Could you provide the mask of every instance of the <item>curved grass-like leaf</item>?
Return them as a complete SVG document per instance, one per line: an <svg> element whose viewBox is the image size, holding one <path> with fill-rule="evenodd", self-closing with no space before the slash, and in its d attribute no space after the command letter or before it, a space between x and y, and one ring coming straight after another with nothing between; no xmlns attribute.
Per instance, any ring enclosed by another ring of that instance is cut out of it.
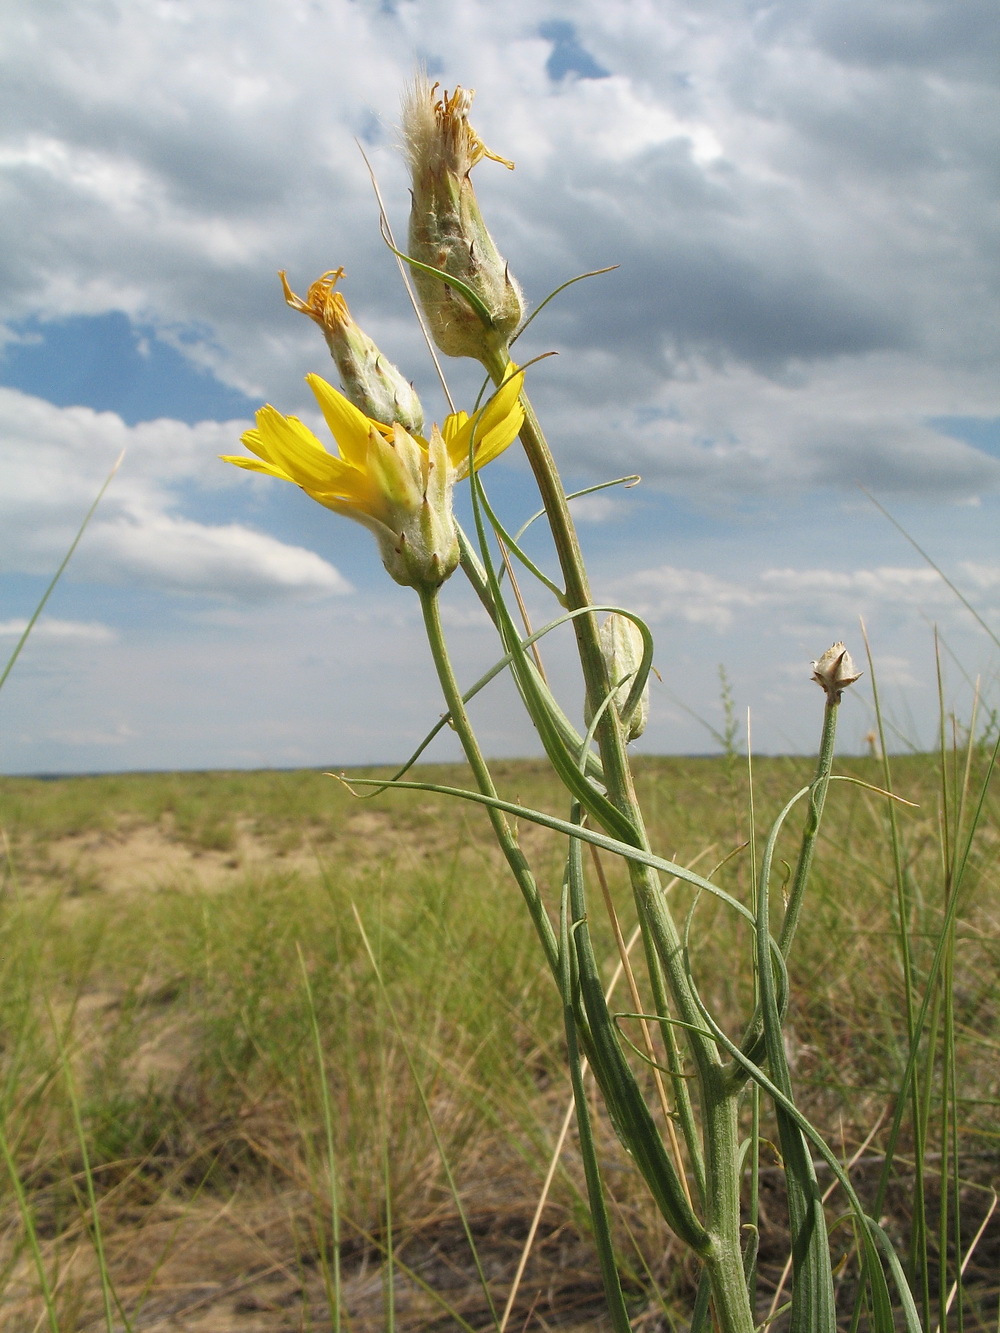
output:
<svg viewBox="0 0 1000 1333"><path fill-rule="evenodd" d="M590 1060L615 1130L645 1179L664 1218L679 1237L697 1254L704 1254L711 1242L707 1231L695 1215L632 1072L622 1052L616 1029L610 1014L590 940L580 838L571 839L567 862L567 878L580 992L591 1035ZM583 814L575 803L571 823L578 824Z"/></svg>
<svg viewBox="0 0 1000 1333"><path fill-rule="evenodd" d="M638 484L641 480L640 474L629 474L622 477L600 483L566 494L567 502L622 484L627 490ZM539 519L545 516L546 512L543 508L533 514L518 530L515 536L517 540Z"/></svg>
<svg viewBox="0 0 1000 1333"><path fill-rule="evenodd" d="M461 280L443 270L417 260L397 249L383 227L383 239L388 248L403 262L412 268L439 279L463 296L486 328L493 328L494 324L488 308L474 290Z"/></svg>
<svg viewBox="0 0 1000 1333"><path fill-rule="evenodd" d="M544 748L561 782L594 820L624 841L637 845L642 840L631 820L600 791L581 774L578 767L578 757L569 751L550 715L516 627L503 599L496 570L490 558L483 515L482 488L478 476L474 472L469 476L481 556L490 586L497 616L496 623L505 647L511 656L512 673L526 708L538 732ZM638 621L644 640L643 659L625 707L634 707L644 687L652 661L652 639L647 627ZM567 618L591 615L599 608L588 606L567 612ZM633 613L623 612L630 619L637 620Z"/></svg>
<svg viewBox="0 0 1000 1333"><path fill-rule="evenodd" d="M491 808L591 844L614 855L648 866L670 877L675 877L718 898L739 914L756 930L756 920L754 913L725 890L687 868L603 832L497 797L486 796L478 792L435 783L412 781L387 782L383 779L353 777L349 782L344 775L330 772L330 776L352 791L354 786L378 786L420 791L453 797ZM771 936L772 954L778 949L777 941Z"/></svg>
<svg viewBox="0 0 1000 1333"><path fill-rule="evenodd" d="M615 271L620 266L616 264L579 274L569 279L558 286L543 299L531 314L517 330L511 339L511 343L521 336L546 305L571 286L580 281Z"/></svg>
<svg viewBox="0 0 1000 1333"><path fill-rule="evenodd" d="M567 1054L575 1103L580 1152L584 1167L589 1206L607 1305L615 1333L630 1333L631 1325L622 1292L597 1154L593 1137L589 1106L583 1079L583 1065L578 1037L575 996L579 986L579 977L570 940L570 894L568 880L563 887L560 914L559 982L567 1041ZM588 1049L593 1045L588 1038Z"/></svg>
<svg viewBox="0 0 1000 1333"><path fill-rule="evenodd" d="M873 1316L872 1333L895 1333L889 1289L879 1259L879 1245L874 1234L879 1225L866 1214L847 1173L822 1136L795 1105L769 1077L759 1065L753 1063L714 1021L692 982L692 991L698 1007L719 1044L725 1047L736 1062L741 1065L747 1074L798 1127L828 1165L846 1194L865 1258L867 1275L872 1291ZM919 1320L914 1320L915 1309L901 1269L896 1266L891 1268L895 1283L898 1287L907 1333L921 1333Z"/></svg>
<svg viewBox="0 0 1000 1333"><path fill-rule="evenodd" d="M480 489L480 496L483 506L493 528L504 544L527 570L550 592L561 605L566 606L565 593L535 564L518 543L517 537L510 534L492 508L484 489Z"/></svg>
<svg viewBox="0 0 1000 1333"><path fill-rule="evenodd" d="M793 1283L789 1333L836 1333L836 1311L825 1214L813 1163L801 1128L785 1111L783 1102L775 1102L775 1113L783 1158L792 1246ZM796 797L788 804L770 832L764 854L758 890L756 944L756 962L763 1036L771 1078L789 1102L793 1096L782 1027L783 1015L777 991L771 957L766 942L769 926L769 888L772 860L778 832ZM815 812L812 839L817 834L822 807L818 799L812 808ZM799 891L804 891L806 867ZM783 978L785 970L783 957L780 968Z"/></svg>

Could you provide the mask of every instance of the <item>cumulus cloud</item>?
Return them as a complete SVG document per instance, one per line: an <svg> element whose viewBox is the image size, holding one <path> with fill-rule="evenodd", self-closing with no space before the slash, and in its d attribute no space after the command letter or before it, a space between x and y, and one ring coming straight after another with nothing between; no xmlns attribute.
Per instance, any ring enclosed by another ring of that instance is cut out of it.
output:
<svg viewBox="0 0 1000 1333"><path fill-rule="evenodd" d="M678 620L723 632L730 629L744 613L754 613L756 623L796 620L855 626L859 616L911 622L915 614L952 621L965 615L953 592L934 569L926 567L885 567L839 570L828 568L766 568L741 581L723 578L697 570L666 565L642 570L619 581L618 593L639 613L653 621ZM967 586L979 594L984 613L995 611L992 600L1000 590L1000 566L964 565L959 572Z"/></svg>
<svg viewBox="0 0 1000 1333"><path fill-rule="evenodd" d="M232 449L244 423L205 422L191 427L176 421L159 420L129 427L114 413L97 413L85 408L61 408L12 390L0 389L0 463L4 480L0 493L0 557L7 572L50 573L64 554L118 455L124 450L125 462L110 486L73 562L75 574L109 584L132 582L163 589L237 598L280 596L314 597L349 592L351 584L321 556L238 523L207 525L176 513L196 493L230 484L230 472L218 460L218 453Z"/></svg>
<svg viewBox="0 0 1000 1333"><path fill-rule="evenodd" d="M6 18L1 156L8 224L0 259L1 317L120 309L143 319L229 383L292 408L303 402L302 369L324 364L315 331L281 306L273 270L288 266L300 287L326 268L344 262L355 306L392 357L425 382L427 363L376 226L375 206L355 135L373 152L391 210L401 225L407 205L402 169L393 151L399 89L420 54L436 78L478 86L475 120L487 143L518 160L514 178L487 162L476 173L496 237L534 300L572 273L617 261L618 274L574 288L543 314L529 341L573 353L537 380L540 403L556 419L566 457L590 469L617 433L636 429L622 402L673 422L644 439L646 474L674 485L842 486L861 479L899 493L964 494L996 486L995 470L926 425L927 418L958 410L1000 416L996 379L998 258L990 226L996 149L995 10L981 0L867 6L815 0L750 9L684 0L670 7L550 4L543 19L525 0L504 7L419 0L374 8L336 0L327 7L112 3L102 8L41 10L30 25Z"/></svg>
<svg viewBox="0 0 1000 1333"><path fill-rule="evenodd" d="M627 546L638 575L605 577L613 602L634 602L660 625L676 618L687 630L675 648L705 696L704 652L749 664L762 615L804 661L823 649L828 624L863 611L901 629L893 648L902 681L923 619L965 614L929 571L902 567L892 552L861 552L856 571L826 571L824 557L859 484L930 519L957 580L991 616L1000 598L1000 571L990 560L1000 464L988 430L1000 420L995 219L998 108L996 4L980 0L777 0L764 6L690 0L665 5L558 0L537 4L402 0L384 4L254 0L103 0L100 5L33 4L27 18L9 5L0 16L0 343L46 337L46 321L118 311L248 398L315 420L303 373L331 368L316 327L283 306L275 270L286 267L295 290L342 263L353 313L421 390L431 420L445 410L391 258L379 238L376 207L356 137L374 162L398 237L405 234L406 179L394 146L400 88L420 58L433 78L478 88L473 119L486 144L518 163L513 176L487 160L475 172L489 226L534 305L571 275L617 262L617 272L570 287L545 309L516 348L522 360L553 348L562 354L531 369L531 395L572 486L641 471L645 509L615 490L575 504L598 551ZM226 682L258 660L263 612L348 590L345 576L308 547L306 526L290 544L269 533L264 483L218 464L247 422L139 422L0 389L0 558L6 571L50 574L123 446L127 457L70 568L93 580L196 594L185 614L214 617L216 656L251 608L255 628ZM660 518L710 522L719 538L750 514L783 516L745 529L746 550L696 559ZM183 732L195 692L178 688L173 741L163 739L159 762L213 761L208 720ZM398 643L359 622L337 671L400 657ZM292 627L283 621L272 639L285 655L272 692L297 701ZM64 736L121 736L117 686L98 727L61 723ZM265 726L251 749L220 751L240 763L300 755L296 746L271 752ZM470 406L480 385L477 367L449 366L459 405ZM355 728L358 759L372 754L362 715L353 695L340 724ZM122 623L113 653L137 652L139 681L152 669ZM478 643L479 612L453 608L453 627ZM167 681L181 679L192 645L175 639ZM401 694L385 728L410 726ZM817 522L790 521L799 499ZM235 710L241 722L257 703L253 692ZM493 728L499 746L511 745L504 719ZM784 696L773 705L782 727L790 714ZM370 666L356 692L375 689Z"/></svg>
<svg viewBox="0 0 1000 1333"><path fill-rule="evenodd" d="M85 565L90 575L110 584L125 581L166 586L172 589L243 598L256 598L287 594L298 596L326 596L350 591L350 585L325 559L303 548L292 546L238 524L208 526L158 513L139 519L124 516L113 522L98 522L88 536Z"/></svg>

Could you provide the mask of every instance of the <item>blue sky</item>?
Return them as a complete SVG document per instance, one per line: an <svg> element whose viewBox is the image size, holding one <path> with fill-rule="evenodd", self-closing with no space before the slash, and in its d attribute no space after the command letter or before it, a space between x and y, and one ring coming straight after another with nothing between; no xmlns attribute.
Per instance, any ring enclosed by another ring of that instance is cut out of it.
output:
<svg viewBox="0 0 1000 1333"><path fill-rule="evenodd" d="M812 749L823 705L808 663L841 637L861 657L860 616L871 635L884 705L902 743L930 744L936 720L935 628L942 647L948 702L967 718L974 680L993 689L998 659L992 641L860 488L873 493L1000 630L997 149L1000 18L987 0L798 0L794 3L437 3L85 0L71 7L41 0L0 16L0 228L0 658L10 649L119 452L125 461L0 698L0 770L12 772L359 763L403 756L441 712L413 595L387 579L368 534L285 487L220 464L264 400L320 426L304 375L336 376L317 328L283 305L277 269L302 293L321 272L343 264L352 312L419 389L432 420L446 411L379 225L359 140L375 166L394 226L404 234L408 197L397 146L400 91L419 61L444 84L477 88L472 121L489 146L517 163L513 174L484 161L474 177L487 222L533 306L574 273L617 263L615 272L573 286L533 322L522 355L559 352L532 371L532 395L570 487L637 471L643 484L581 501L577 515L597 597L640 610L656 634L658 671L645 750L710 751L721 723L720 664L760 751ZM497 654L474 600L457 576L443 593L453 653L470 683ZM509 756L538 748L502 686L478 708L485 749ZM515 527L537 508L525 462L512 448L485 476L493 499ZM842 743L859 750L871 724L869 678L843 706ZM549 667L571 713L581 688L567 653L553 642ZM471 403L480 385L472 362L447 367L455 398ZM532 592L529 609L540 623L552 608Z"/></svg>

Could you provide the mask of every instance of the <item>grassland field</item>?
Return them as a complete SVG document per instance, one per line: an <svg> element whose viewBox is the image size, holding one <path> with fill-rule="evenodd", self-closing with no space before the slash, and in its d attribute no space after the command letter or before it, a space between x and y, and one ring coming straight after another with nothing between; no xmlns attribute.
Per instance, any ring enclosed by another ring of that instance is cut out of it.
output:
<svg viewBox="0 0 1000 1333"><path fill-rule="evenodd" d="M206 1333L495 1327L447 1175L453 1175L495 1309L503 1311L569 1101L560 1006L523 904L493 846L483 810L434 793L398 791L359 801L337 780L315 771L142 774L58 779L0 778L4 894L0 922L0 1079L5 1162L0 1209L0 1330L150 1329ZM835 783L828 800L814 876L792 958L788 1046L801 1107L847 1158L864 1146L854 1170L860 1191L875 1179L908 1049L888 801L862 785ZM967 1239L987 1215L1000 1172L1000 822L988 792L961 882L950 993L955 1117L925 1164L932 1207L957 1209ZM753 772L753 830L745 767L732 759L639 759L636 778L657 850L749 900L753 851L780 808L812 775L809 759L757 759ZM893 789L915 805L896 807L916 987L926 973L953 885L941 847L963 839L962 789L974 790L987 759L974 749L969 773L922 754L892 760ZM601 1286L591 1247L581 1171L570 1131L509 1318L509 1329L603 1330ZM692 1277L603 1116L596 1119L635 1329L681 1329ZM752 1004L748 933L720 903L703 898L693 910L690 951L702 996L735 1032ZM963 1329L996 1329L1000 1234L995 1215L971 1254ZM762 1169L761 1273L777 1284L787 1245L780 1181L771 1159ZM497 763L502 795L565 816L556 787L541 762ZM519 837L555 914L565 852L560 837L521 821ZM904 1255L911 1240L913 1171L904 1141L884 1208L884 1222ZM610 927L597 900L590 919L611 973L617 960ZM880 759L840 760L836 771L881 786ZM624 925L632 918L622 869L604 861ZM421 767L425 781L465 786L463 768ZM794 860L801 809L781 836L778 861ZM957 1159L961 1189L953 1196L938 1183ZM679 884L671 889L681 921L694 899ZM939 1097L928 1090L928 1119L943 1115Z"/></svg>

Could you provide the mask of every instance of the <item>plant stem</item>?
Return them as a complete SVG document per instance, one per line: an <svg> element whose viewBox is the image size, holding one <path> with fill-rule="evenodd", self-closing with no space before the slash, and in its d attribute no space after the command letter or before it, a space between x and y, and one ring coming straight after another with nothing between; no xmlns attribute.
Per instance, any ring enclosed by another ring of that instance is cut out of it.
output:
<svg viewBox="0 0 1000 1333"><path fill-rule="evenodd" d="M467 714L461 690L453 672L442 629L437 590L418 589L429 646L454 727L474 776L479 792L495 798L498 794ZM556 937L530 868L505 815L500 811L487 808L495 836L521 890L550 967L557 982L559 978L559 952Z"/></svg>
<svg viewBox="0 0 1000 1333"><path fill-rule="evenodd" d="M654 870L629 860L628 870L647 949L652 945L661 963L679 1017L690 1026L686 1035L697 1072L702 1103L706 1190L704 1223L712 1242L702 1257L710 1277L716 1317L722 1333L750 1333L754 1325L743 1269L740 1242L740 1172L738 1150L738 1093L723 1076L723 1064L715 1043L701 1034L702 1020L689 979L682 942ZM580 546L557 467L527 396L522 394L525 417L520 437L540 491L563 574L568 609L577 610L593 604ZM632 823L636 848L650 850L627 756L625 736L615 708L604 708L596 734L609 799ZM596 615L575 617L573 624L590 707L596 714L612 688L599 641ZM483 363L496 384L501 383L510 360L505 353L498 353Z"/></svg>
<svg viewBox="0 0 1000 1333"><path fill-rule="evenodd" d="M834 755L837 718L839 711L839 700L827 697L817 767L809 798L808 814L797 863L788 897L788 902L779 939L782 954L788 958L812 864L817 838L829 785Z"/></svg>

